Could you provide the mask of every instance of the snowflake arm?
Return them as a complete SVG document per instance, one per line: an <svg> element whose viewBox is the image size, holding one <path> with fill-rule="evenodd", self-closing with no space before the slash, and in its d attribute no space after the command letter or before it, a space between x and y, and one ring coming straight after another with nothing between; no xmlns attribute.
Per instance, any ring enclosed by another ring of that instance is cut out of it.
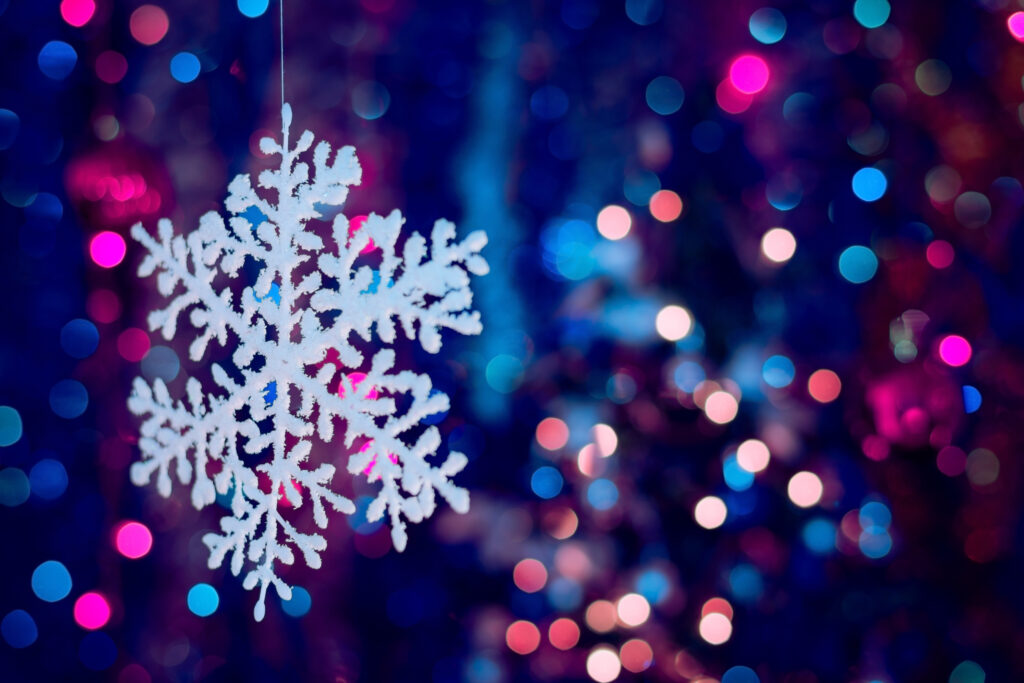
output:
<svg viewBox="0 0 1024 683"><path fill-rule="evenodd" d="M381 483L368 514L373 521L388 514L396 550L407 546L406 521L417 522L432 515L438 494L460 513L468 509L469 495L451 480L468 462L464 455L452 452L439 466L431 461L442 443L437 427L418 428L424 418L448 409L448 397L432 389L429 376L394 369L395 351L377 349L360 381L354 378L366 359L353 343L355 337L392 344L397 338L396 320L408 337L433 354L440 350L442 330L478 335L482 326L473 306L468 275L488 272L480 252L487 238L479 231L456 243L454 225L444 220L434 224L429 250L423 236L411 235L398 255L397 244L403 220L398 210L383 218L373 214L354 235L344 214L338 213L332 223L333 250L308 222L321 218L324 206L341 206L362 174L352 146L332 154L330 145L306 131L290 146L291 107L283 106L281 143L264 137L259 149L280 159L279 165L258 174L256 188L246 173L231 181L225 203L229 219L209 211L188 236L175 235L170 221L160 220L155 237L138 224L130 233L146 249L139 276L157 275L157 289L170 303L149 315L149 326L171 341L184 317L195 330L188 357L200 362L212 342L233 348L230 366L211 363L212 390L190 377L182 400L175 400L164 381L135 379L128 407L141 417L140 460L131 467L132 482L142 486L155 476L159 494L170 496L174 479L192 487L191 502L199 509L221 498L229 509L217 531L205 534L210 569L221 566L230 555L229 570L237 576L250 564L242 585L260 592L253 614L262 620L269 586L287 600L292 590L279 574L279 566L294 564L298 550L306 564L317 569L327 540L320 532L303 532L290 520L289 510L310 502L317 529L326 529L329 508L350 515L356 506L334 489L335 464L310 462L314 439L331 444L337 425L343 425L345 448L363 447L349 457L348 473ZM246 263L257 264L253 285L236 289L222 279L237 279ZM379 273L359 258L370 250L379 250ZM409 408L398 413L396 397L410 395ZM344 370L325 359L334 349ZM312 149L311 165L301 159Z"/></svg>

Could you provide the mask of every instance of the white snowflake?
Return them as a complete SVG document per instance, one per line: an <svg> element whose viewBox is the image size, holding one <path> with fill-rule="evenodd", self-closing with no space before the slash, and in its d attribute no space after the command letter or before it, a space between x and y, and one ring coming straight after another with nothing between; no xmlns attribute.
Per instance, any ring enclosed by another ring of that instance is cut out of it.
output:
<svg viewBox="0 0 1024 683"><path fill-rule="evenodd" d="M372 328L385 345L396 341L396 317L406 335L432 354L440 350L443 327L471 336L482 331L478 313L473 310L468 273L484 275L489 268L480 253L487 236L478 231L455 243L455 225L442 219L434 224L430 244L416 232L406 239L400 257L395 250L403 219L397 209L385 217L370 215L359 230L340 212L329 226L335 249L329 251L309 221L322 218L323 207L343 205L350 185L358 185L362 174L352 146L340 148L330 163L331 146L322 140L312 153L312 169L299 157L312 147L313 134L308 130L289 148L290 105L282 107L282 145L269 137L259 141L262 153L280 156L280 167L259 173L258 186L276 194L275 203L254 190L248 173L237 176L228 187L229 228L217 212L208 212L188 236L174 235L170 220L161 219L155 238L138 223L130 233L147 251L138 275L157 274L158 290L171 304L148 315L149 326L171 341L183 313L198 334L188 349L191 360L200 362L210 341L236 344L229 369L211 362L214 391L206 390L195 377L187 379L184 400L174 400L162 380L135 379L128 407L143 419L140 442L141 460L131 467L132 482L143 486L156 474L158 492L170 496L173 472L183 485L192 482L191 501L197 509L213 503L218 493L229 497L231 513L220 520L221 532L205 534L210 569L219 567L230 552L232 574L239 575L246 557L254 565L243 580L246 589L261 588L253 615L264 618L267 587L272 583L283 600L291 599L291 588L278 576L276 563L292 564L296 547L310 567L319 568L326 539L319 533L302 533L283 514L309 500L317 527L327 527L326 504L347 515L356 511L353 502L332 490L334 464L309 465L313 436L330 443L337 423L343 422L349 473L380 482L380 490L366 512L369 522L389 514L393 544L401 552L407 543L404 518L417 523L433 513L436 491L459 513L468 511L469 493L451 481L468 460L454 451L439 465L428 461L442 442L437 427L418 428L424 418L448 410L448 396L432 389L429 376L393 369L396 353L387 347L374 352L366 370L339 375L332 349L345 369L362 369ZM245 264L258 266L255 283L237 294L219 275L236 278ZM366 262L379 257L377 272ZM399 413L396 398L409 408Z"/></svg>

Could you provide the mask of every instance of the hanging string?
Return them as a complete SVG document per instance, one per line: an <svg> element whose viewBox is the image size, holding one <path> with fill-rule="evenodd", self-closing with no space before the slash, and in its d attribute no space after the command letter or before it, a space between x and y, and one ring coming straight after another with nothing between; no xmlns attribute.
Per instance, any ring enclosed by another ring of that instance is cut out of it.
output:
<svg viewBox="0 0 1024 683"><path fill-rule="evenodd" d="M280 70L281 96L282 109L285 103L285 97L284 74L285 67L284 62L284 23L283 4L284 0L279 0L279 13L280 35Z"/></svg>

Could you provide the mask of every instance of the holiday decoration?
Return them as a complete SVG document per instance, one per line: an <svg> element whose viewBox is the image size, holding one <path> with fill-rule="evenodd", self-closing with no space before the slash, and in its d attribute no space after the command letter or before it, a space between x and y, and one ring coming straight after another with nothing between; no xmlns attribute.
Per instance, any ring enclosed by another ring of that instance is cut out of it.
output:
<svg viewBox="0 0 1024 683"><path fill-rule="evenodd" d="M484 275L489 267L479 252L488 240L480 230L455 243L455 225L442 219L434 224L429 245L418 233L406 239L400 255L396 245L404 218L396 209L386 217L371 215L358 227L338 212L329 226L336 251L331 251L309 221L322 218L327 207L340 207L362 174L353 147L342 147L331 160L331 146L322 140L312 153L312 165L299 159L313 146L313 134L308 130L290 147L291 107L282 106L282 143L266 137L259 142L262 153L280 156L280 167L260 173L257 186L277 194L271 201L255 190L247 173L233 179L225 205L231 216L227 224L217 212L206 213L193 233L175 236L170 220L160 219L155 237L137 223L130 233L147 251L138 275L157 275L158 290L171 304L149 315L149 327L174 340L184 315L197 332L188 355L198 363L214 339L221 345L238 342L228 364L211 363L214 391L194 377L187 379L184 400L175 400L163 380L135 378L129 408L144 419L139 443L143 459L131 466L132 481L143 486L155 475L159 494L170 496L173 478L191 486L191 504L200 509L214 502L218 494L229 497L231 513L221 519L220 532L205 535L210 568L218 567L230 553L231 573L238 575L247 559L254 565L243 580L246 589L260 588L254 618L263 620L267 588L272 583L283 600L291 599L291 589L278 574L276 563L293 564L296 548L310 567L319 568L326 541L322 534L301 532L283 513L310 502L318 528L327 527L326 507L351 515L356 506L334 489L334 464L309 464L313 436L329 443L342 424L345 446L353 450L347 471L381 485L366 514L371 522L388 514L394 546L401 552L407 542L404 518L415 523L433 514L437 493L460 513L468 511L469 493L451 481L468 460L455 451L438 464L429 460L441 444L437 427L417 428L426 417L448 410L448 396L432 389L429 376L396 370L393 349L365 350L373 331L383 344L395 343L399 328L430 354L440 351L443 328L473 336L482 330L479 314L473 310L469 274ZM238 280L244 264L259 265L255 283L238 293L216 281L219 274ZM351 372L337 376L335 358Z"/></svg>

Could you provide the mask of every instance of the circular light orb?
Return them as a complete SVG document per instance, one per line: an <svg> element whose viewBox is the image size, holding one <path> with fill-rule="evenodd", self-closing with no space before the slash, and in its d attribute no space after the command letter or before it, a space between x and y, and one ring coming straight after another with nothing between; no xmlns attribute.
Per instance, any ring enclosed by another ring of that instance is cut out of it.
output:
<svg viewBox="0 0 1024 683"><path fill-rule="evenodd" d="M983 668L975 662L970 660L964 660L953 669L949 676L948 683L984 683L986 676Z"/></svg>
<svg viewBox="0 0 1024 683"><path fill-rule="evenodd" d="M67 490L68 480L67 472L62 463L54 459L44 458L34 464L29 474L31 489L36 496L44 500L56 500Z"/></svg>
<svg viewBox="0 0 1024 683"><path fill-rule="evenodd" d="M5 447L10 446L17 442L21 437L23 433L23 423L17 410L9 406L0 406L0 447Z"/></svg>
<svg viewBox="0 0 1024 683"><path fill-rule="evenodd" d="M701 527L711 530L719 527L725 522L728 512L725 502L720 498L716 496L707 496L698 501L694 509L694 519Z"/></svg>
<svg viewBox="0 0 1024 683"><path fill-rule="evenodd" d="M678 194L671 190L663 189L654 193L651 198L649 204L649 208L652 215L656 220L666 223L671 222L679 218L683 209L683 204L682 200Z"/></svg>
<svg viewBox="0 0 1024 683"><path fill-rule="evenodd" d="M621 206L615 205L608 205L601 210L598 214L596 222L598 232L607 239L614 241L622 239L629 234L632 224L632 219L628 210Z"/></svg>
<svg viewBox="0 0 1024 683"><path fill-rule="evenodd" d="M38 639L38 629L33 619L29 613L19 608L6 614L0 624L0 633L5 641L13 648L21 649L31 645Z"/></svg>
<svg viewBox="0 0 1024 683"><path fill-rule="evenodd" d="M769 229L763 236L761 242L761 250L766 259L774 263L781 264L791 259L795 253L797 244L794 235L788 230L781 227Z"/></svg>
<svg viewBox="0 0 1024 683"><path fill-rule="evenodd" d="M865 246L853 245L844 250L840 255L838 261L838 268L841 276L849 282L855 284L860 284L870 281L876 273L878 268L878 258L871 249Z"/></svg>
<svg viewBox="0 0 1024 683"><path fill-rule="evenodd" d="M94 0L62 0L60 7L60 12L63 19L70 25L76 27L81 27L88 23L95 13L96 7Z"/></svg>
<svg viewBox="0 0 1024 683"><path fill-rule="evenodd" d="M540 644L541 636L539 629L532 622L524 620L520 620L510 624L506 631L505 637L507 646L514 652L521 655L526 655L535 651Z"/></svg>
<svg viewBox="0 0 1024 683"><path fill-rule="evenodd" d="M1007 19L1007 26L1010 33L1014 38L1020 42L1024 42L1024 11L1018 11L1010 15Z"/></svg>
<svg viewBox="0 0 1024 683"><path fill-rule="evenodd" d="M791 384L795 376L795 367L792 361L788 357L781 355L774 355L766 359L762 367L762 380L771 387L776 389L783 388Z"/></svg>
<svg viewBox="0 0 1024 683"><path fill-rule="evenodd" d="M730 66L729 73L729 79L736 90L747 95L751 95L761 92L768 84L770 73L767 63L761 58L755 55L745 54L735 59Z"/></svg>
<svg viewBox="0 0 1024 683"><path fill-rule="evenodd" d="M153 540L151 532L144 524L129 520L118 527L115 533L115 548L125 557L131 559L138 559L148 554L152 548Z"/></svg>
<svg viewBox="0 0 1024 683"><path fill-rule="evenodd" d="M167 34L169 27L169 21L166 13L161 7L146 4L139 7L131 15L129 21L129 27L132 37L141 44L149 46L154 45L162 40Z"/></svg>
<svg viewBox="0 0 1024 683"><path fill-rule="evenodd" d="M620 598L617 604L617 612L619 620L626 625L630 627L635 627L641 625L646 622L650 615L651 609L649 602L641 595L637 593L629 593Z"/></svg>
<svg viewBox="0 0 1024 683"><path fill-rule="evenodd" d="M646 87L645 96L646 101L651 110L663 116L667 116L676 113L681 108L685 98L685 92L678 80L668 76L660 76L653 79Z"/></svg>
<svg viewBox="0 0 1024 683"><path fill-rule="evenodd" d="M589 653L586 662L586 670L591 679L599 683L609 683L619 677L622 668L618 653L606 646L598 646Z"/></svg>
<svg viewBox="0 0 1024 683"><path fill-rule="evenodd" d="M194 81L199 75L201 71L201 65L197 56L190 52L183 51L176 54L171 58L169 66L172 77L177 81L184 84Z"/></svg>
<svg viewBox="0 0 1024 683"><path fill-rule="evenodd" d="M200 617L207 617L213 614L217 609L219 605L219 595L214 587L205 583L200 583L192 586L188 592L186 600L188 608L192 613Z"/></svg>
<svg viewBox="0 0 1024 683"><path fill-rule="evenodd" d="M534 471L531 477L531 490L539 497L545 499L551 499L558 495L561 491L564 480L560 472L552 466L543 466Z"/></svg>
<svg viewBox="0 0 1024 683"><path fill-rule="evenodd" d="M853 7L853 14L855 19L865 28L872 29L877 28L885 24L889 17L891 10L891 6L887 0L856 0Z"/></svg>
<svg viewBox="0 0 1024 683"><path fill-rule="evenodd" d="M841 381L836 373L827 369L820 369L811 374L808 380L808 391L812 398L821 403L828 403L837 399L841 392L842 385Z"/></svg>
<svg viewBox="0 0 1024 683"><path fill-rule="evenodd" d="M73 613L76 623L83 628L89 630L96 630L106 625L111 615L111 608L105 597L97 592L87 592L78 598L74 604Z"/></svg>
<svg viewBox="0 0 1024 683"><path fill-rule="evenodd" d="M609 601L605 600L599 600L590 604L585 613L585 620L588 627L593 631L597 633L606 633L614 629L616 624L617 611L615 605Z"/></svg>
<svg viewBox="0 0 1024 683"><path fill-rule="evenodd" d="M749 439L741 443L737 450L737 462L741 468L752 473L757 473L766 469L770 461L770 452L767 446L764 442L757 439Z"/></svg>
<svg viewBox="0 0 1024 683"><path fill-rule="evenodd" d="M548 638L552 645L556 648L564 651L569 650L578 644L580 637L580 628L572 619L563 617L555 620L550 626L548 632Z"/></svg>
<svg viewBox="0 0 1024 683"><path fill-rule="evenodd" d="M122 262L126 253L126 244L124 238L118 233L111 231L100 231L90 240L89 251L92 260L102 268L113 268Z"/></svg>
<svg viewBox="0 0 1024 683"><path fill-rule="evenodd" d="M777 9L769 7L765 7L757 10L751 14L748 25L751 36L760 43L768 45L777 43L784 37L787 29L787 22L783 13Z"/></svg>
<svg viewBox="0 0 1024 683"><path fill-rule="evenodd" d="M869 167L865 167L857 171L853 176L851 182L853 192L860 200L871 203L878 200L886 193L888 182L884 173L877 168Z"/></svg>
<svg viewBox="0 0 1024 683"><path fill-rule="evenodd" d="M255 18L264 14L268 8L269 4L269 0L237 0L237 5L240 13L249 18Z"/></svg>
<svg viewBox="0 0 1024 683"><path fill-rule="evenodd" d="M14 467L7 467L0 470L0 504L10 507L16 507L26 502L31 494L30 480L21 469Z"/></svg>
<svg viewBox="0 0 1024 683"><path fill-rule="evenodd" d="M728 641L732 634L732 623L725 615L715 612L704 615L699 622L698 630L701 637L707 642L712 645L721 645Z"/></svg>
<svg viewBox="0 0 1024 683"><path fill-rule="evenodd" d="M668 341L678 341L691 332L693 322L692 317L687 309L677 305L669 305L662 308L656 316L655 325L658 334Z"/></svg>
<svg viewBox="0 0 1024 683"><path fill-rule="evenodd" d="M623 667L633 673L641 673L649 668L653 663L654 656L653 649L644 639L632 639L623 644L620 649L620 657Z"/></svg>
<svg viewBox="0 0 1024 683"><path fill-rule="evenodd" d="M65 419L75 419L84 413L88 406L89 398L87 390L83 384L75 380L68 379L57 382L51 389L49 395L49 403L54 413Z"/></svg>
<svg viewBox="0 0 1024 683"><path fill-rule="evenodd" d="M931 266L937 269L943 269L949 267L953 262L955 257L955 253L952 246L949 242L942 240L934 240L926 247L926 259Z"/></svg>
<svg viewBox="0 0 1024 683"><path fill-rule="evenodd" d="M806 508L814 506L821 500L823 493L823 485L821 479L814 473L807 471L802 471L793 475L790 479L787 488L788 497L797 507Z"/></svg>
<svg viewBox="0 0 1024 683"><path fill-rule="evenodd" d="M555 451L565 447L568 442L570 434L567 424L561 419L554 417L549 417L542 420L537 426L535 435L538 444L547 450L551 451Z"/></svg>
<svg viewBox="0 0 1024 683"><path fill-rule="evenodd" d="M33 572L31 579L31 584L33 592L38 598L47 602L58 602L70 594L72 587L71 575L63 564L53 559L39 564Z"/></svg>
<svg viewBox="0 0 1024 683"><path fill-rule="evenodd" d="M95 351L99 342L99 334L95 325L90 321L83 319L73 319L63 326L60 333L60 343L65 352L71 356L79 359L87 357Z"/></svg>
<svg viewBox="0 0 1024 683"><path fill-rule="evenodd" d="M952 367L960 367L968 363L972 355L972 348L970 344L964 337L957 335L948 335L940 341L939 348L939 355L943 362Z"/></svg>
<svg viewBox="0 0 1024 683"><path fill-rule="evenodd" d="M285 614L293 618L300 618L306 615L310 611L312 601L311 596L307 590L300 586L293 586L291 599L286 600L282 600L281 606Z"/></svg>
<svg viewBox="0 0 1024 683"><path fill-rule="evenodd" d="M77 62L77 53L71 45L62 41L54 40L45 44L38 54L37 63L43 74L53 80L63 80L71 74Z"/></svg>
<svg viewBox="0 0 1024 683"><path fill-rule="evenodd" d="M726 424L732 421L738 415L739 404L736 398L727 391L716 391L709 395L705 401L704 408L705 414L710 421L718 425Z"/></svg>
<svg viewBox="0 0 1024 683"><path fill-rule="evenodd" d="M615 431L611 426L601 423L594 425L591 431L592 432L593 442L597 449L598 453L601 457L609 457L616 451L618 444L618 437Z"/></svg>
<svg viewBox="0 0 1024 683"><path fill-rule="evenodd" d="M361 118L368 120L374 120L383 116L390 106L391 98L389 91L384 85L375 81L364 81L352 89L351 99L353 111Z"/></svg>
<svg viewBox="0 0 1024 683"><path fill-rule="evenodd" d="M534 593L543 589L547 581L548 573L545 567L540 561L530 558L519 561L515 566L513 572L513 580L516 586L521 590L527 593Z"/></svg>

